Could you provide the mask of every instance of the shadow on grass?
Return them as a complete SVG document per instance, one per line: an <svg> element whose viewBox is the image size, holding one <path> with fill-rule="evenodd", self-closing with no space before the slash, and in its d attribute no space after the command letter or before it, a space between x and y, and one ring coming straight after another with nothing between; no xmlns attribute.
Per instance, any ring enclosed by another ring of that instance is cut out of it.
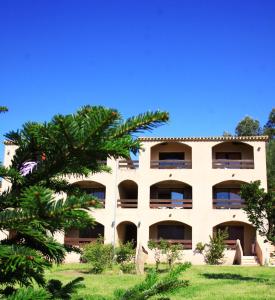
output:
<svg viewBox="0 0 275 300"><path fill-rule="evenodd" d="M266 283L270 283L270 281L269 279L254 277L243 276L238 274L228 273L202 273L201 275L208 279L223 279L227 280L246 281L259 282Z"/></svg>
<svg viewBox="0 0 275 300"><path fill-rule="evenodd" d="M157 274L158 273L160 274L164 273L168 273L169 271L169 269L163 269L161 268L157 270ZM152 270L156 270L154 267L147 267L147 265L144 269L145 272L147 273Z"/></svg>

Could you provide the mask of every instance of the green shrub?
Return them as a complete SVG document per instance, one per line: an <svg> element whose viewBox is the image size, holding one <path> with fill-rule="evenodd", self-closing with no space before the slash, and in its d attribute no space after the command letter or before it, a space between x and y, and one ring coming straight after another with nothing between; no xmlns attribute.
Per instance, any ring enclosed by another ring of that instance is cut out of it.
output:
<svg viewBox="0 0 275 300"><path fill-rule="evenodd" d="M161 240L160 243L159 243L162 254L166 255L166 260L169 267L170 268L172 267L176 260L180 259L181 258L181 254L180 251L183 250L183 246L180 244L173 244L165 240Z"/></svg>
<svg viewBox="0 0 275 300"><path fill-rule="evenodd" d="M214 265L220 264L223 262L221 261L224 256L224 252L226 248L224 241L228 238L228 234L227 230L221 231L223 230L218 229L216 234L212 237L210 235L210 243L205 246L207 246L205 254L205 260L207 264Z"/></svg>
<svg viewBox="0 0 275 300"><path fill-rule="evenodd" d="M29 287L25 288L21 288L19 289L11 295L3 299L12 300L48 300L52 299L52 297L50 293L49 293L45 290L41 288L39 289L35 289L32 287Z"/></svg>
<svg viewBox="0 0 275 300"><path fill-rule="evenodd" d="M101 273L107 268L112 266L113 258L113 246L110 244L104 244L103 242L103 238L98 238L95 243L91 243L85 246L83 251L82 258L88 263L92 265L91 273Z"/></svg>
<svg viewBox="0 0 275 300"><path fill-rule="evenodd" d="M180 244L172 244L166 240L161 240L158 242L151 240L148 243L148 248L154 251L154 257L156 265L156 270L158 271L160 260L161 254L163 254L166 256L166 260L169 267L170 268L172 267L176 260L180 259L181 255L180 251L183 250L183 246Z"/></svg>
<svg viewBox="0 0 275 300"><path fill-rule="evenodd" d="M157 242L153 240L149 240L148 243L148 248L154 252L155 268L157 272L159 269L161 254L161 250L158 242Z"/></svg>
<svg viewBox="0 0 275 300"><path fill-rule="evenodd" d="M202 242L198 242L200 243L197 243L195 250L197 253L203 254L204 251L206 247L206 244L203 244Z"/></svg>
<svg viewBox="0 0 275 300"><path fill-rule="evenodd" d="M135 256L135 250L133 242L126 242L125 244L121 244L120 246L115 249L115 257L116 261L120 266L120 270L123 272L128 273L130 270L130 272L134 269L133 264Z"/></svg>
<svg viewBox="0 0 275 300"><path fill-rule="evenodd" d="M133 243L134 242L127 242L124 244L120 244L120 246L115 249L116 262L120 263L132 261L135 256L135 249Z"/></svg>
<svg viewBox="0 0 275 300"><path fill-rule="evenodd" d="M119 265L120 269L123 273L131 274L135 273L135 264L132 262L125 262L123 263L122 263Z"/></svg>

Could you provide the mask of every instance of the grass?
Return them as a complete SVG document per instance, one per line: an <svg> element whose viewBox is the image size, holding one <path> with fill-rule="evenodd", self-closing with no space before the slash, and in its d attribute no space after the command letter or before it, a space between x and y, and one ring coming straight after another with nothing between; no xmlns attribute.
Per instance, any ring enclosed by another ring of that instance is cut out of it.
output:
<svg viewBox="0 0 275 300"><path fill-rule="evenodd" d="M190 286L179 290L169 295L171 300L189 299L200 300L204 299L219 300L262 300L275 299L275 268L267 267L251 267L229 266L193 266L183 274L182 278L190 280ZM111 296L114 290L121 287L124 288L130 287L143 280L144 276L125 274L120 274L117 268L105 272L104 274L98 275L89 274L89 265L85 264L66 264L52 268L47 274L47 279L56 278L67 282L78 276L83 276L85 279L85 288L78 290L78 296L93 295L98 294L106 296Z"/></svg>

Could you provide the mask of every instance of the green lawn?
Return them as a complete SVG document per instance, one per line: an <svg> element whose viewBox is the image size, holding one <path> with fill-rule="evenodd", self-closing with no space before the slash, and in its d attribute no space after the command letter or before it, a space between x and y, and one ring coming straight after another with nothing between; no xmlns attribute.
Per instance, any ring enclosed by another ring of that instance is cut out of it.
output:
<svg viewBox="0 0 275 300"><path fill-rule="evenodd" d="M228 266L193 266L183 274L183 279L190 279L190 286L182 289L174 293L169 295L171 299L175 300L184 299L194 299L199 300L203 299L216 300L225 299L229 300L252 299L256 300L265 299L271 299L275 300L275 268L267 267L250 267ZM84 276L86 287L78 291L78 296L93 295L98 294L106 296L110 296L116 288L126 288L132 286L142 280L143 276L120 274L117 269L108 271L101 275L93 275L87 273L89 265L84 264L68 264L56 267L47 273L47 278L56 278L66 282L78 276Z"/></svg>

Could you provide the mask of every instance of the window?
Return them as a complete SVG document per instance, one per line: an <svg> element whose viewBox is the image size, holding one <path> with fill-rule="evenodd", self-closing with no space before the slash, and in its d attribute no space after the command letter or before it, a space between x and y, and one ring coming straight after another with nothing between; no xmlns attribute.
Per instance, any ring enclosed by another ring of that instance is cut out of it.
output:
<svg viewBox="0 0 275 300"><path fill-rule="evenodd" d="M158 239L160 239L183 240L184 238L184 225L158 225Z"/></svg>
<svg viewBox="0 0 275 300"><path fill-rule="evenodd" d="M185 158L185 153L183 152L160 152L159 155L159 160L184 160Z"/></svg>
<svg viewBox="0 0 275 300"><path fill-rule="evenodd" d="M103 188L87 188L83 189L86 193L93 196L99 198L97 199L104 200L105 198L105 189Z"/></svg>
<svg viewBox="0 0 275 300"><path fill-rule="evenodd" d="M160 188L155 188L151 190L151 199L171 199L176 200L191 199L192 197L192 195L191 190L184 188L164 188L158 187Z"/></svg>
<svg viewBox="0 0 275 300"><path fill-rule="evenodd" d="M79 229L79 238L98 238L100 236L104 237L104 226L100 224L97 224L93 227L88 227L81 229Z"/></svg>
<svg viewBox="0 0 275 300"><path fill-rule="evenodd" d="M218 199L235 200L241 200L240 192L240 188L216 188L214 191L214 199Z"/></svg>
<svg viewBox="0 0 275 300"><path fill-rule="evenodd" d="M235 160L240 160L242 159L242 155L241 152L216 152L216 159L220 159Z"/></svg>

